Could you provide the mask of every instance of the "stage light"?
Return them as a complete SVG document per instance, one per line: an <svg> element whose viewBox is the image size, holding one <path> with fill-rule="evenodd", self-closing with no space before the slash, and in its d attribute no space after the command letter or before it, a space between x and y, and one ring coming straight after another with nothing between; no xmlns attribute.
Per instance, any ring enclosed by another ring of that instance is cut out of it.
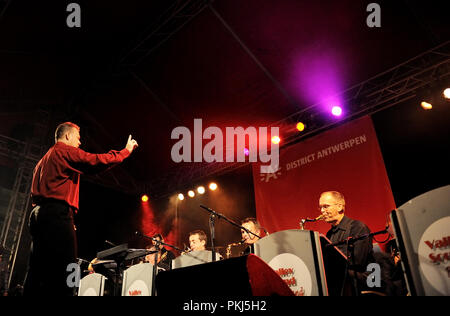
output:
<svg viewBox="0 0 450 316"><path fill-rule="evenodd" d="M218 187L216 183L213 182L209 184L209 186L210 190L215 191L217 188Z"/></svg>
<svg viewBox="0 0 450 316"><path fill-rule="evenodd" d="M338 106L333 106L331 110L331 113L335 116L341 116L343 111L342 112L342 108Z"/></svg>
<svg viewBox="0 0 450 316"><path fill-rule="evenodd" d="M184 200L184 195L181 193L178 194L178 199L180 200Z"/></svg>
<svg viewBox="0 0 450 316"><path fill-rule="evenodd" d="M443 92L443 94L446 99L450 99L450 88L446 88Z"/></svg>
<svg viewBox="0 0 450 316"><path fill-rule="evenodd" d="M278 136L273 136L271 140L273 144L279 144L281 141L280 137Z"/></svg>
<svg viewBox="0 0 450 316"><path fill-rule="evenodd" d="M200 185L197 189L197 192L200 194L204 194L205 192L205 187L201 186Z"/></svg>
<svg viewBox="0 0 450 316"><path fill-rule="evenodd" d="M143 202L147 202L149 199L150 198L146 195L142 195L141 200Z"/></svg>
<svg viewBox="0 0 450 316"><path fill-rule="evenodd" d="M188 196L192 198L195 196L195 192L193 190L189 190L188 192Z"/></svg>
<svg viewBox="0 0 450 316"><path fill-rule="evenodd" d="M421 102L421 106L424 110L428 110L432 109L432 104L429 103L425 101L423 101Z"/></svg>
<svg viewBox="0 0 450 316"><path fill-rule="evenodd" d="M244 154L245 156L249 156L249 149L248 148L244 148Z"/></svg>
<svg viewBox="0 0 450 316"><path fill-rule="evenodd" d="M304 123L300 122L296 124L296 126L297 130L301 132L304 131L305 127L306 127Z"/></svg>

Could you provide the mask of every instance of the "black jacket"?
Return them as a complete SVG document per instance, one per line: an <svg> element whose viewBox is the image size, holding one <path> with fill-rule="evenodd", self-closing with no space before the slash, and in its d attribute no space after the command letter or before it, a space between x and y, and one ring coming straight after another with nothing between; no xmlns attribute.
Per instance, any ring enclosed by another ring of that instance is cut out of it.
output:
<svg viewBox="0 0 450 316"><path fill-rule="evenodd" d="M349 258L349 264L354 271L365 272L368 264L374 261L372 239L368 237L361 240L359 240L353 243L353 250L345 243L337 246L335 246ZM344 216L339 225L333 227L327 232L326 236L332 243L336 243L340 241L346 240L350 237L359 237L370 234L370 230L363 222Z"/></svg>

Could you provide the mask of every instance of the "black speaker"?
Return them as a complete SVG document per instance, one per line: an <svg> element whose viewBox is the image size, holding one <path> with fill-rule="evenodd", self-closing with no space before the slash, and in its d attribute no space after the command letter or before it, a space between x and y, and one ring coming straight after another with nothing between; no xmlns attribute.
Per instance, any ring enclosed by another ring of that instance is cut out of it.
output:
<svg viewBox="0 0 450 316"><path fill-rule="evenodd" d="M293 292L289 288L287 284L263 261L258 257L254 255L249 255L241 257L233 258L220 261L202 264L176 269L169 271L163 271L158 274L155 281L157 294L159 296L293 296Z"/></svg>

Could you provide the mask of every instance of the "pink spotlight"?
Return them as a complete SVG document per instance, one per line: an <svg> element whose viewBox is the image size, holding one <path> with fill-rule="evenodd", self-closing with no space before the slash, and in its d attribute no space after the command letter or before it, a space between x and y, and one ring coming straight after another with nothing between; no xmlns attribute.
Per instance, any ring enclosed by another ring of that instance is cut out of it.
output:
<svg viewBox="0 0 450 316"><path fill-rule="evenodd" d="M331 113L335 116L341 116L343 111L342 112L342 108L338 106L333 106L331 110Z"/></svg>
<svg viewBox="0 0 450 316"><path fill-rule="evenodd" d="M244 152L245 156L249 156L249 149L245 148L244 147Z"/></svg>

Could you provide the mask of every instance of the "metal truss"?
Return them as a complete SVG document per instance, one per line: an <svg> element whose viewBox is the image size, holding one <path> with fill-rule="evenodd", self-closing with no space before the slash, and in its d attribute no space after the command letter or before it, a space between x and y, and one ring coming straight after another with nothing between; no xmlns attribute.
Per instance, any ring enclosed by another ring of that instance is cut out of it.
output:
<svg viewBox="0 0 450 316"><path fill-rule="evenodd" d="M131 175L119 164L110 170L97 174L84 174L82 179L92 183L97 184L129 194L139 194L139 185ZM91 133L92 129L96 130L95 134L101 133L111 139L113 139L109 132L105 130L101 124L92 115L85 111L83 111L84 118L88 120L88 124L85 126L81 126L84 135L83 138L93 149L96 153L103 153L109 151L95 141L95 136L91 138ZM60 118L59 121L63 122L67 118Z"/></svg>
<svg viewBox="0 0 450 316"><path fill-rule="evenodd" d="M156 21L156 22L138 38L132 48L125 52L120 59L119 63L129 69L135 67L144 60L155 50L159 47L208 6L211 0L175 0L172 4Z"/></svg>
<svg viewBox="0 0 450 316"><path fill-rule="evenodd" d="M347 114L344 119L338 121L330 119L328 113L323 113L323 109L317 104L309 106L281 120L270 125L280 127L280 134L283 140L282 147L288 146L302 139L350 120L367 115L413 98L418 90L434 82L448 78L449 72L449 41L344 91L339 96L344 103ZM176 1L155 23L120 60L120 65L125 67L130 72L163 43L201 12L208 7L224 26L259 67L288 99L295 105L295 102L258 59L252 53L226 22L212 6L212 0L194 0L190 1ZM138 193L145 192L155 198L164 197L191 186L208 177L217 176L244 166L249 163L186 163L174 168L161 177L150 182L139 184ZM307 127L306 132L300 133L295 129L296 122L303 122Z"/></svg>
<svg viewBox="0 0 450 316"><path fill-rule="evenodd" d="M6 11L12 0L0 0L0 20L1 20L3 16Z"/></svg>
<svg viewBox="0 0 450 316"><path fill-rule="evenodd" d="M8 252L8 268L11 272L9 275L8 285L16 274L15 267L16 259L23 256L28 257L30 245L26 245L21 248L22 233L29 214L31 200L30 191L34 167L42 156L45 149L44 142L47 135L50 117L50 112L40 105L34 113L36 118L33 125L33 130L32 137L26 141L23 141L0 135L0 156L4 157L15 165L17 170L8 205L5 218L2 224L2 228L0 238L0 243ZM19 249L28 253L18 255Z"/></svg>
<svg viewBox="0 0 450 316"><path fill-rule="evenodd" d="M415 97L420 90L440 82L444 82L450 80L450 40L378 75L347 89L339 94L339 99L344 101L346 113L345 118L340 120L333 119L317 104L309 106L269 126L280 127L280 134L283 142L281 147L285 147L297 142L302 139L356 118L371 114L411 99ZM208 177L215 176L237 169L249 163L228 163L204 163L185 163L174 169L155 181L143 184L141 190L148 193L155 198L164 197L191 186ZM305 132L299 133L295 128L296 122L303 122L307 128Z"/></svg>
<svg viewBox="0 0 450 316"><path fill-rule="evenodd" d="M1 227L0 243L4 248L8 250L8 264L11 271L13 268L14 262L19 244L22 231L25 223L30 201L30 192L33 169L39 158L36 157L30 152L37 149L27 143L9 140L4 136L0 136L0 154L14 161L17 166L17 171L12 189L10 194L8 206L5 213L5 217ZM5 149L5 141L7 141L7 145Z"/></svg>
<svg viewBox="0 0 450 316"><path fill-rule="evenodd" d="M154 181L141 184L140 192L145 192L150 195L152 199L157 199L169 196L169 195L185 191L192 188L193 185L200 184L200 181L204 181L211 176L218 176L241 167L248 164L244 162L234 162L208 163L204 162L198 163L183 163L183 166L173 168L163 176ZM203 185L207 185L204 182Z"/></svg>
<svg viewBox="0 0 450 316"><path fill-rule="evenodd" d="M337 99L342 100L346 113L344 121L348 121L362 116L371 114L416 97L420 91L437 83L450 80L450 40L438 46L423 53L407 61L350 88L338 94ZM283 145L286 146L307 136L343 123L332 118L319 104L313 104L271 125L280 127L280 133L283 138ZM307 127L307 133L292 132L292 127L302 121Z"/></svg>
<svg viewBox="0 0 450 316"><path fill-rule="evenodd" d="M104 173L92 175L83 175L83 180L96 184L128 194L139 194L142 192L140 188L141 187L124 169L117 165L113 170L108 171Z"/></svg>

